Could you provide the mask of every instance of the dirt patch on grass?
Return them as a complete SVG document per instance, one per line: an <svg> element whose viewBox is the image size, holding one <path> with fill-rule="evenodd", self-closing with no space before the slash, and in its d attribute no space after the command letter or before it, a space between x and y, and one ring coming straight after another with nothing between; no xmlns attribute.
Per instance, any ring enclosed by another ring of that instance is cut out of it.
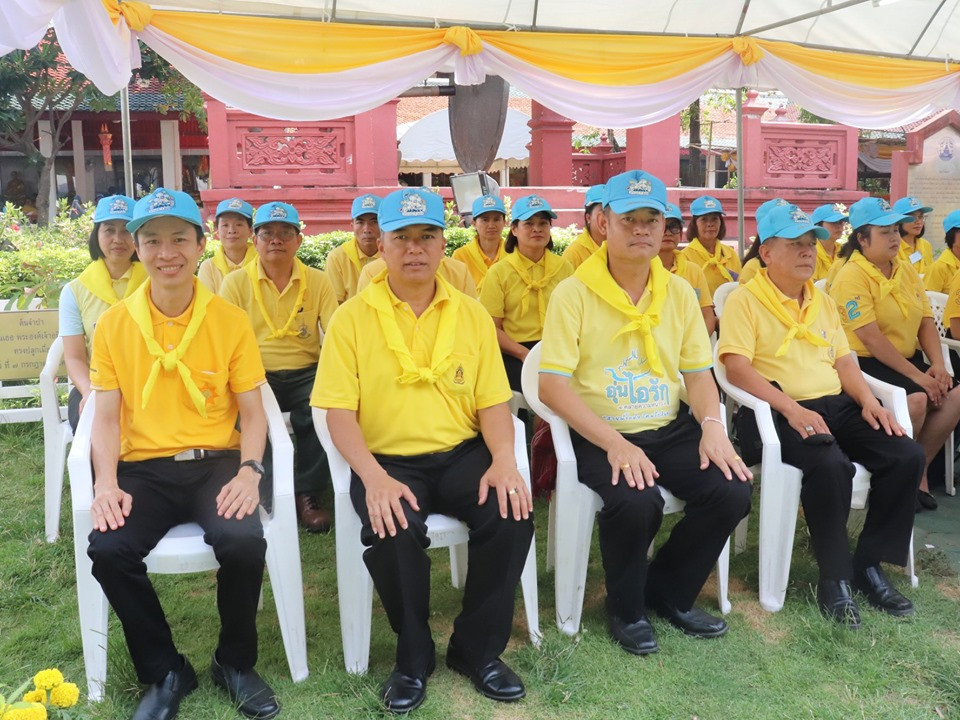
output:
<svg viewBox="0 0 960 720"><path fill-rule="evenodd" d="M960 601L960 582L954 579L949 580L942 580L936 583L936 587L943 595L952 600L956 601Z"/></svg>
<svg viewBox="0 0 960 720"><path fill-rule="evenodd" d="M778 644L787 636L787 632L776 620L776 615L768 612L762 608L755 596L749 598L744 595L740 595L733 604L732 614L739 614L752 629L760 635L767 644Z"/></svg>

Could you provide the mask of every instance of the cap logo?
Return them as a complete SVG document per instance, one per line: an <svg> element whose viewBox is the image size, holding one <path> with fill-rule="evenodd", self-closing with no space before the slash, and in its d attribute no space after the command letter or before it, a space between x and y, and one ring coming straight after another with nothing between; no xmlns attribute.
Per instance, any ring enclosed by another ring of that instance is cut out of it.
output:
<svg viewBox="0 0 960 720"><path fill-rule="evenodd" d="M843 205L844 204L837 202L839 203L834 203L833 208L832 208L834 212L843 213L845 209Z"/></svg>
<svg viewBox="0 0 960 720"><path fill-rule="evenodd" d="M633 195L649 195L652 191L652 185L650 181L644 178L639 179L633 179L629 181L627 188L627 193Z"/></svg>
<svg viewBox="0 0 960 720"><path fill-rule="evenodd" d="M491 196L485 196L482 201L482 207L486 208L495 207L497 203L495 198Z"/></svg>
<svg viewBox="0 0 960 720"><path fill-rule="evenodd" d="M147 213L154 213L172 209L175 205L175 200L173 196L163 189L155 191L148 205Z"/></svg>
<svg viewBox="0 0 960 720"><path fill-rule="evenodd" d="M779 207L782 206L786 206L790 204L788 201L782 198L778 198L775 202L775 206Z"/></svg>
<svg viewBox="0 0 960 720"><path fill-rule="evenodd" d="M911 198L910 203L910 207L913 208L920 207L920 202L915 198Z"/></svg>
<svg viewBox="0 0 960 720"><path fill-rule="evenodd" d="M714 208L716 207L716 203L713 199L708 199L703 202L703 207L706 208Z"/></svg>
<svg viewBox="0 0 960 720"><path fill-rule="evenodd" d="M528 208L540 208L544 206L544 201L538 196L534 195L529 198L528 204Z"/></svg>
<svg viewBox="0 0 960 720"><path fill-rule="evenodd" d="M417 193L412 191L407 191L403 196L400 205L400 211L403 216L422 216L426 214L427 209L425 199Z"/></svg>
<svg viewBox="0 0 960 720"><path fill-rule="evenodd" d="M242 209L244 203L240 198L235 198L230 200L227 207L231 209L237 210Z"/></svg>
<svg viewBox="0 0 960 720"><path fill-rule="evenodd" d="M810 220L807 214L801 210L798 209L791 212L791 217L794 221L799 224L810 224Z"/></svg>
<svg viewBox="0 0 960 720"><path fill-rule="evenodd" d="M111 214L123 214L128 212L129 208L127 201L119 197L112 200L109 210Z"/></svg>
<svg viewBox="0 0 960 720"><path fill-rule="evenodd" d="M280 205L276 205L270 209L270 218L284 220L288 218L288 213L286 209Z"/></svg>
<svg viewBox="0 0 960 720"><path fill-rule="evenodd" d="M878 199L878 204L882 211L887 211L891 210L891 206L886 200L882 199Z"/></svg>
<svg viewBox="0 0 960 720"><path fill-rule="evenodd" d="M375 198L371 195L367 195L362 198L360 205L361 209L371 209L376 206L376 202Z"/></svg>

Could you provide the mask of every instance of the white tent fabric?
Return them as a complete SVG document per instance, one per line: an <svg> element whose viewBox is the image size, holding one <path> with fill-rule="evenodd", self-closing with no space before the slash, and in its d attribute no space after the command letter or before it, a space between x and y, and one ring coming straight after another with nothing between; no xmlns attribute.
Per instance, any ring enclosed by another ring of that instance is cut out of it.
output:
<svg viewBox="0 0 960 720"><path fill-rule="evenodd" d="M400 139L399 148L404 162L438 162L443 163L456 162L450 131L448 110L441 110L425 116L410 126ZM529 152L526 146L530 141L529 117L523 113L512 108L507 110L503 135L496 156L496 160L523 160L528 158Z"/></svg>

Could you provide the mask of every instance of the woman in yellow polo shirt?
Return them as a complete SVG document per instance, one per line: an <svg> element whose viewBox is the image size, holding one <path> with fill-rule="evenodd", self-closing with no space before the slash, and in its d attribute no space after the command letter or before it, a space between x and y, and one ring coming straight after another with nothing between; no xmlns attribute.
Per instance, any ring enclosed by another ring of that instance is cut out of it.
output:
<svg viewBox="0 0 960 720"><path fill-rule="evenodd" d="M955 277L960 269L960 243L956 242L960 229L960 210L954 210L944 218L943 223L945 234L944 240L946 247L928 269L923 278L925 287L929 291L948 293Z"/></svg>
<svg viewBox="0 0 960 720"><path fill-rule="evenodd" d="M511 388L520 391L520 376L523 361L530 349L541 339L546 309L550 294L559 282L573 274L573 267L566 261L549 251L554 246L550 235L551 223L557 216L545 199L537 195L520 197L513 205L511 227L505 243L506 256L490 268L483 282L479 299L492 317L497 328L497 336Z"/></svg>
<svg viewBox="0 0 960 720"><path fill-rule="evenodd" d="M480 286L489 268L504 256L504 241L502 237L506 216L505 203L496 195L483 195L474 201L471 212L476 235L473 239L453 252L452 258L464 263L467 267L477 287Z"/></svg>
<svg viewBox="0 0 960 720"><path fill-rule="evenodd" d="M713 304L712 294L703 272L700 267L688 260L676 249L683 232L681 212L677 206L668 202L664 214L665 224L663 236L658 256L665 269L687 281L694 288L707 330L708 335L713 333L717 325L717 320Z"/></svg>
<svg viewBox="0 0 960 720"><path fill-rule="evenodd" d="M63 287L59 301L59 335L62 339L65 366L73 387L68 398L68 418L75 431L83 404L90 391L89 366L94 328L102 313L135 290L147 277L137 258L132 237L125 226L132 218L135 201L127 196L116 195L103 198L98 202L94 215L94 227L88 239L88 249L93 262L76 278Z"/></svg>
<svg viewBox="0 0 960 720"><path fill-rule="evenodd" d="M712 294L723 283L736 281L741 270L740 260L735 251L722 243L726 232L721 202L714 197L705 195L697 198L691 204L690 210L692 216L687 229L688 246L683 250L685 257L701 267L706 277Z"/></svg>
<svg viewBox="0 0 960 720"><path fill-rule="evenodd" d="M926 465L918 494L919 505L934 510L938 504L929 491L927 469L960 418L960 388L954 386L944 364L939 335L922 282L910 264L898 257L900 241L897 225L908 217L892 211L888 203L878 198L865 198L850 206L850 222L853 230L841 253L847 260L833 279L830 294L837 303L851 349L857 354L864 373L905 389L915 436L925 451ZM930 364L922 358L925 352Z"/></svg>
<svg viewBox="0 0 960 720"><path fill-rule="evenodd" d="M906 220L899 224L899 232L901 236L901 243L899 251L899 257L906 262L910 263L919 275L924 275L933 262L932 247L930 243L923 238L926 214L932 212L933 208L929 206L924 206L918 198L908 196L898 200L893 206L892 211L907 216Z"/></svg>

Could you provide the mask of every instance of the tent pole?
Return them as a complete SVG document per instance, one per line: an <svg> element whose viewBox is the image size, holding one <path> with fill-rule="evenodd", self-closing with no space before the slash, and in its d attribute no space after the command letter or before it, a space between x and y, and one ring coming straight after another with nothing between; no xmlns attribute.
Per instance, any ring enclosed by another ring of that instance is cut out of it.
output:
<svg viewBox="0 0 960 720"><path fill-rule="evenodd" d="M743 118L742 97L744 88L738 87L736 91L736 143L737 195L738 241L738 253L741 258L744 254L745 243L744 230L744 173L745 163L743 141Z"/></svg>
<svg viewBox="0 0 960 720"><path fill-rule="evenodd" d="M131 129L129 92L128 85L121 89L121 122L123 151L125 190L127 197L134 197L134 186L132 156L132 144L130 135Z"/></svg>

